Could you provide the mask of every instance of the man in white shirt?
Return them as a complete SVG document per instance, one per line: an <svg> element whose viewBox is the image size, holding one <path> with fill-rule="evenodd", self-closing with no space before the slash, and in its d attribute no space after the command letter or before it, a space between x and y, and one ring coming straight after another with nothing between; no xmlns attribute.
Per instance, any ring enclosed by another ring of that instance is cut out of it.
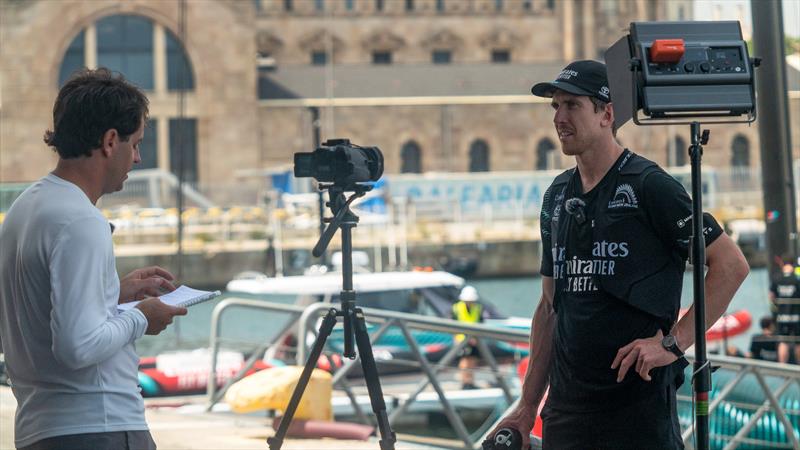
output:
<svg viewBox="0 0 800 450"><path fill-rule="evenodd" d="M0 230L0 351L4 352L13 392L18 402L15 424L15 446L24 450L75 449L156 449L144 418L144 406L138 385L138 359L133 342L144 334L158 334L172 322L174 315L186 315L186 309L165 305L156 297L160 292L174 290L171 273L159 267L140 268L120 280L116 271L110 224L94 205L102 195L120 190L133 164L140 162L139 148L148 114L148 100L140 90L106 69L85 70L72 77L60 90L53 109L53 131L46 132L45 141L60 155L55 170L25 190L10 208ZM117 304L147 297L134 308L119 314Z"/></svg>

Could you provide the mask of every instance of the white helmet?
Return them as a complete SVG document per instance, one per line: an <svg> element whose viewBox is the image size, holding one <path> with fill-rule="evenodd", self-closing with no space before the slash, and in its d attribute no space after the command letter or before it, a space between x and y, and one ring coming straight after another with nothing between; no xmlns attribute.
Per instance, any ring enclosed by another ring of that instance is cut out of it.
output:
<svg viewBox="0 0 800 450"><path fill-rule="evenodd" d="M467 285L460 291L459 300L467 302L473 302L478 300L479 296L477 290L473 286Z"/></svg>

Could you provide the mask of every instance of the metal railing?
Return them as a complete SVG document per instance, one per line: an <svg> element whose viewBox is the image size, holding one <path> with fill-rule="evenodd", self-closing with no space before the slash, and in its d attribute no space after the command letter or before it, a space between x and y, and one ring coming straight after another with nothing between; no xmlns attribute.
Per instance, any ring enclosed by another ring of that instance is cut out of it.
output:
<svg viewBox="0 0 800 450"><path fill-rule="evenodd" d="M709 355L708 360L728 375L727 380L718 373L714 375L715 388L709 410L713 423L715 411L737 408L740 412L732 434L713 426L711 439L717 442L716 448L731 450L742 447L753 448L791 448L800 450L800 433L796 424L800 419L800 406L786 408L782 403L791 386L800 387L800 366L779 364L749 359ZM217 305L213 311L210 344L212 353L207 398L207 411L220 401L229 387L244 376L267 350L281 344L275 341L294 327L298 337L296 364L304 365L312 342L306 336L317 336L316 322L335 304L316 303L306 307L255 300L228 298ZM375 309L363 308L368 323L379 325L370 334L370 342L376 342L391 329L399 330L410 350L411 357L424 376L399 402L390 413L390 422L393 426L403 414L407 413L422 392L431 387L443 412L465 449L477 449L493 426L484 427L479 437L469 432L445 390L439 375L458 358L468 339L462 340L449 348L441 359L434 363L429 360L413 335L411 330L437 332L453 335L464 334L475 339L482 358L500 389L507 408L498 418L518 404L505 376L485 340L496 340L514 343L528 343L528 331L499 328L483 324L466 324L446 319ZM270 342L259 344L240 371L218 390L216 383L216 360L222 338L221 322L223 315L234 308L287 314L289 320ZM348 361L334 372L332 382L335 388L343 391L349 399L356 417L364 423L372 423L371 414L363 412L347 376L359 363L359 358ZM772 419L771 414L782 425L785 435L785 442L777 442L775 437L760 438L750 433L768 418ZM737 390L754 380L764 398L743 402L736 399ZM690 420L682 420L684 443L691 449L694 430ZM679 391L678 400L684 404L691 403L691 396Z"/></svg>
<svg viewBox="0 0 800 450"><path fill-rule="evenodd" d="M483 360L487 365L507 404L511 405L515 402L512 390L485 340L489 339L517 343L527 343L529 339L528 331L499 328L481 324L464 324L456 321L364 307L363 311L368 322L381 325L370 336L370 342L376 342L391 328L399 329L409 347L413 359L426 376L415 387L391 412L389 419L391 424L395 423L417 399L422 392L430 386L436 394L443 412L466 449L477 449L484 436L477 438L470 434L439 379L438 374L458 357L469 339L464 339L452 346L436 364L430 362L412 334L411 330L439 332L452 335L463 334L474 339ZM270 342L259 345L239 372L218 390L216 384L216 358L220 348L221 332L220 322L225 312L233 308L257 309L265 311L286 313L299 318L297 325L298 343L296 361L297 365L304 365L310 344L304 338L310 334L317 335L316 324L318 319L327 313L334 304L318 303L305 307L273 303L265 301L228 298L217 305L213 311L210 341L211 357L206 410L210 411L232 384L242 378L253 366L262 353L278 343ZM371 423L369 416L364 413L346 376L360 361L357 356L335 371L332 382L335 388L342 390L349 398L356 416L363 422ZM291 320L275 337L280 337L292 327Z"/></svg>
<svg viewBox="0 0 800 450"><path fill-rule="evenodd" d="M718 392L712 392L708 414L713 418L715 410L726 404L736 403L737 407L744 409L755 409L750 415L738 415L745 418L743 425L732 436L723 432L712 433L711 438L726 442L723 450L734 450L745 444L753 448L783 448L800 449L800 431L790 420L789 415L800 416L800 410L787 411L781 404L780 399L793 384L800 388L800 366L774 363L757 360L717 355L707 355L712 365L732 372L732 378L721 386ZM749 436L758 423L764 419L770 411L782 425L787 442L782 444L771 439L760 439ZM745 404L731 401L732 394L736 392L736 388L746 382L754 377L765 398L761 404ZM694 426L691 422L681 434L685 445L693 443ZM691 402L691 397L679 396L679 400ZM687 359L694 363L694 356L687 354Z"/></svg>

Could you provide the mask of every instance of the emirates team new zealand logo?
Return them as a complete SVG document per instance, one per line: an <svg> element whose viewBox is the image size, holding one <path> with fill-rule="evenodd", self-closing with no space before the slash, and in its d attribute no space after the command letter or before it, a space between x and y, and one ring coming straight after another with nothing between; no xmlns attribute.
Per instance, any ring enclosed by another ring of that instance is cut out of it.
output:
<svg viewBox="0 0 800 450"><path fill-rule="evenodd" d="M618 186L615 193L613 200L609 202L608 207L609 209L616 208L638 208L638 201L633 189L630 184L625 183Z"/></svg>

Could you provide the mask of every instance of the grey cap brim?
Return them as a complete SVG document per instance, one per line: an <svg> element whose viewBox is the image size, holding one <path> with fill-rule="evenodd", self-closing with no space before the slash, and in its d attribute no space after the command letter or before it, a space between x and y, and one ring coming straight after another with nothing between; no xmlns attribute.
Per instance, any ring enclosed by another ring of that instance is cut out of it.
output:
<svg viewBox="0 0 800 450"><path fill-rule="evenodd" d="M535 84L531 89L532 94L539 97L552 98L555 90L559 89L575 95L583 95L593 97L595 96L595 94L574 85L556 80L552 82L543 82Z"/></svg>

